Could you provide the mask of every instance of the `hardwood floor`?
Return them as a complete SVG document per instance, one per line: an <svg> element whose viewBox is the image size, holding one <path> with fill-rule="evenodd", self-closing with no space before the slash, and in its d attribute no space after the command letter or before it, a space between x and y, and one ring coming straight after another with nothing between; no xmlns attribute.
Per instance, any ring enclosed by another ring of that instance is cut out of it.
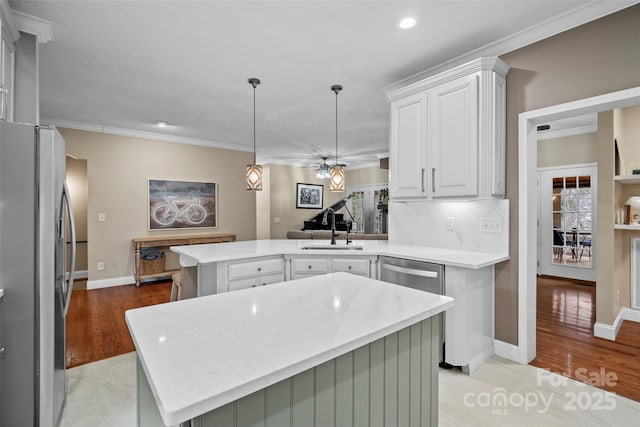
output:
<svg viewBox="0 0 640 427"><path fill-rule="evenodd" d="M537 357L530 363L534 366L550 370L599 387L640 402L640 323L624 321L615 342L593 336L593 326L595 322L595 285L570 280L545 276L540 276L538 280L537 291Z"/></svg>
<svg viewBox="0 0 640 427"><path fill-rule="evenodd" d="M121 286L92 290L78 290L73 293L67 319L67 346L66 361L67 367L73 367L133 351L134 346L125 321L124 314L126 310L170 301L171 281L142 285L138 288L134 285Z"/></svg>

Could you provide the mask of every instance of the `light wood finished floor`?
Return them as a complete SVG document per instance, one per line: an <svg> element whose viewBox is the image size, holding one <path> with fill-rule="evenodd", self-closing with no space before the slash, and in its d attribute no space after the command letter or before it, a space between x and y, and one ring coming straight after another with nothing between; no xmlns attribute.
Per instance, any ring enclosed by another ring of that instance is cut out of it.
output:
<svg viewBox="0 0 640 427"><path fill-rule="evenodd" d="M546 276L540 276L538 280L537 295L537 355L531 365L562 374L566 374L575 379L604 380L595 382L605 383L602 373L612 373L608 384L594 384L599 387L640 402L640 323L624 321L615 342L593 336L593 326L595 322L595 288L593 284ZM613 379L612 374L618 378Z"/></svg>
<svg viewBox="0 0 640 427"><path fill-rule="evenodd" d="M132 285L119 286L88 291L81 289L73 292L67 319L67 347L66 360L67 367L73 367L123 354L135 350L134 346L127 327L124 316L125 311L130 309L167 302L169 301L171 290L171 281L148 284L144 284L139 287Z"/></svg>

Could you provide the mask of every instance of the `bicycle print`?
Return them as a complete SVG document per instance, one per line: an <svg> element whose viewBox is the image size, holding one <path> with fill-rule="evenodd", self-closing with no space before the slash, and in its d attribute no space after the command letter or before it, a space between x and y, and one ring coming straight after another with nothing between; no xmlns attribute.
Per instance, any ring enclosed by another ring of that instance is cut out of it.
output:
<svg viewBox="0 0 640 427"><path fill-rule="evenodd" d="M159 229L193 228L200 227L217 227L217 222L216 210L217 206L216 183L181 181L157 180L149 179L149 216L148 222L150 230Z"/></svg>

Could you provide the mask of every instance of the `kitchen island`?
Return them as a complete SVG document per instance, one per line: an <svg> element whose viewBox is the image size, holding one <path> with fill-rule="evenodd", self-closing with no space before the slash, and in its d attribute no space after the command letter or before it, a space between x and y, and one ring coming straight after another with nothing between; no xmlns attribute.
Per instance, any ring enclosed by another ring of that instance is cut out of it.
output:
<svg viewBox="0 0 640 427"><path fill-rule="evenodd" d="M281 427L351 425L437 425L438 340L440 313L453 306L453 299L344 273L334 273L325 275L127 311L126 318L138 355L138 426L176 426L193 419L202 426L223 426L276 425Z"/></svg>
<svg viewBox="0 0 640 427"><path fill-rule="evenodd" d="M445 344L444 361L452 366L459 366L466 374L472 374L494 354L494 265L509 258L507 254L466 251L395 243L381 240L355 240L348 250L343 240L333 247L323 240L258 240L170 248L179 255L182 268L182 286L188 288L188 294L201 296L263 286L290 280L341 271L376 279L382 277L382 258L387 257L444 265L444 294L456 300L456 306L446 312L443 332Z"/></svg>

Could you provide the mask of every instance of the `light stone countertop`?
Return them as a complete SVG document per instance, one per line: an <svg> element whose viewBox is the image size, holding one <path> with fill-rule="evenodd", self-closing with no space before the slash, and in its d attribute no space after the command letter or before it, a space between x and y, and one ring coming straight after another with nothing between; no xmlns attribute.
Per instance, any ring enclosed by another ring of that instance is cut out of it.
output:
<svg viewBox="0 0 640 427"><path fill-rule="evenodd" d="M221 406L435 315L453 306L454 299L345 273L335 273L314 277L126 311L126 320L140 360L164 422L168 425L180 423Z"/></svg>
<svg viewBox="0 0 640 427"><path fill-rule="evenodd" d="M330 244L330 240L314 240L310 239L302 240L284 239L282 240L259 240L184 246L172 246L171 250L180 255L180 264L184 267L194 266L200 263L208 263L273 255L349 255L353 256L362 255L374 255L395 257L412 260L430 262L451 266L474 269L487 267L509 259L507 254L486 253L391 243L385 240L354 240L353 244L363 246L363 250L328 250L324 249L312 250L301 249L305 246ZM338 246L345 246L345 240L338 241Z"/></svg>

